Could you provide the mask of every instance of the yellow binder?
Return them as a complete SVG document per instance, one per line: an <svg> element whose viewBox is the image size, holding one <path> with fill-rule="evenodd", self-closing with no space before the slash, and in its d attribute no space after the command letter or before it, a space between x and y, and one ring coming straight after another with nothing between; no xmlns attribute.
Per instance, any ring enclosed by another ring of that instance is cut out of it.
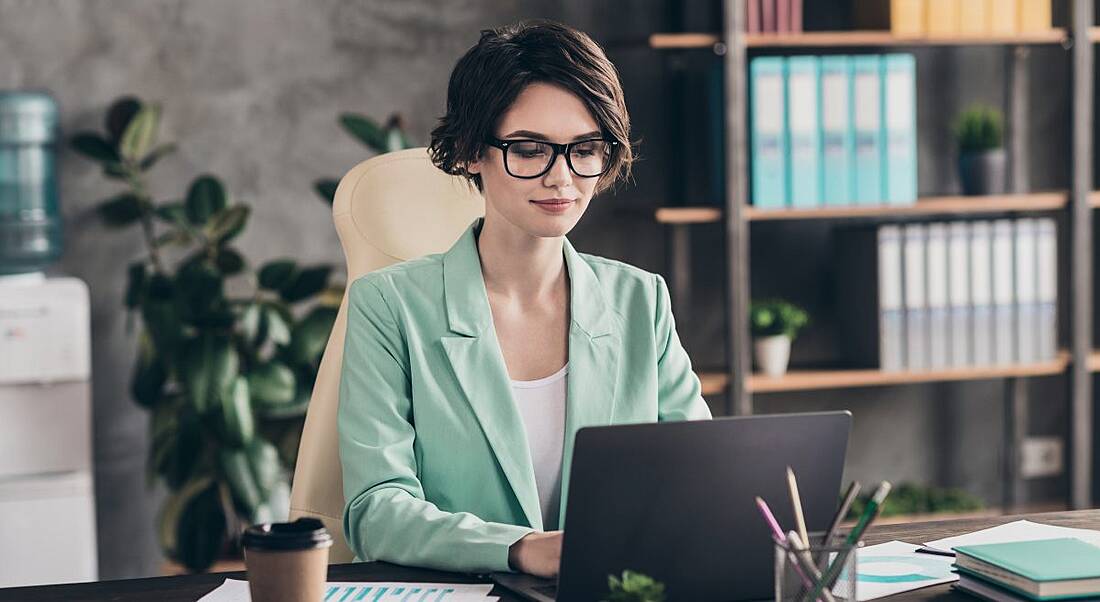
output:
<svg viewBox="0 0 1100 602"><path fill-rule="evenodd" d="M1023 32L1046 31L1052 28L1051 9L1051 0L1019 0L1019 31Z"/></svg>
<svg viewBox="0 0 1100 602"><path fill-rule="evenodd" d="M1011 35L1017 33L1019 8L1016 0L990 0L990 10L988 11L989 23L989 32L993 35Z"/></svg>
<svg viewBox="0 0 1100 602"><path fill-rule="evenodd" d="M959 0L927 0L927 35L931 37L956 35L959 31Z"/></svg>

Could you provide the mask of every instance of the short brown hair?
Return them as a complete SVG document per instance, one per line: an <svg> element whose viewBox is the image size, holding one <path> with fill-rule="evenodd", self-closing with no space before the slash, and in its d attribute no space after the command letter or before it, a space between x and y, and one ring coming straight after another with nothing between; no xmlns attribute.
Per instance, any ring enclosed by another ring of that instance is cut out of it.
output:
<svg viewBox="0 0 1100 602"><path fill-rule="evenodd" d="M495 137L495 130L501 118L526 86L538 82L558 85L576 94L598 122L602 135L617 142L610 167L597 183L597 193L629 178L633 155L630 140L630 122L618 73L600 46L585 33L553 21L537 20L482 31L480 39L456 64L449 81L445 114L432 132L429 150L433 163L448 174L464 176L483 191L481 177L466 170L465 164L484 155L487 138Z"/></svg>

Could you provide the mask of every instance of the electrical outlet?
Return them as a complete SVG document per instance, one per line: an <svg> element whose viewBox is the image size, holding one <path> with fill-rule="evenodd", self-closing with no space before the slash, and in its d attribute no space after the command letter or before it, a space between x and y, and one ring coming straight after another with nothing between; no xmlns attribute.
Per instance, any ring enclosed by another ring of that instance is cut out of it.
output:
<svg viewBox="0 0 1100 602"><path fill-rule="evenodd" d="M1020 476L1025 479L1055 476L1063 472L1064 445L1062 439L1058 437L1027 437L1023 443L1020 459Z"/></svg>

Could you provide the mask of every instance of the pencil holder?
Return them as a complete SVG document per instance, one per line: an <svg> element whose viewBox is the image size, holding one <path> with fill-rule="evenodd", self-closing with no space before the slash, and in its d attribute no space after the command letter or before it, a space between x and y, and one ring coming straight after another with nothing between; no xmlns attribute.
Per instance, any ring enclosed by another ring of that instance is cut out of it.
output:
<svg viewBox="0 0 1100 602"><path fill-rule="evenodd" d="M862 542L850 545L840 538L834 538L832 545L825 546L822 541L824 533L812 531L809 535L809 548L796 549L787 542L776 542L774 546L775 556L775 602L809 602L816 600L823 602L856 601L857 549L862 546Z"/></svg>

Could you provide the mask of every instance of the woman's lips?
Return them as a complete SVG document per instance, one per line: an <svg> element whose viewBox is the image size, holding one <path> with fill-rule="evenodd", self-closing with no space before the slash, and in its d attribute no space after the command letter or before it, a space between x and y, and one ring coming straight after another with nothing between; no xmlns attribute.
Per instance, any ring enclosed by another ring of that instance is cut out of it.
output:
<svg viewBox="0 0 1100 602"><path fill-rule="evenodd" d="M532 200L530 201L542 210L553 213L562 213L574 203L574 200L570 199L546 199L544 200Z"/></svg>

